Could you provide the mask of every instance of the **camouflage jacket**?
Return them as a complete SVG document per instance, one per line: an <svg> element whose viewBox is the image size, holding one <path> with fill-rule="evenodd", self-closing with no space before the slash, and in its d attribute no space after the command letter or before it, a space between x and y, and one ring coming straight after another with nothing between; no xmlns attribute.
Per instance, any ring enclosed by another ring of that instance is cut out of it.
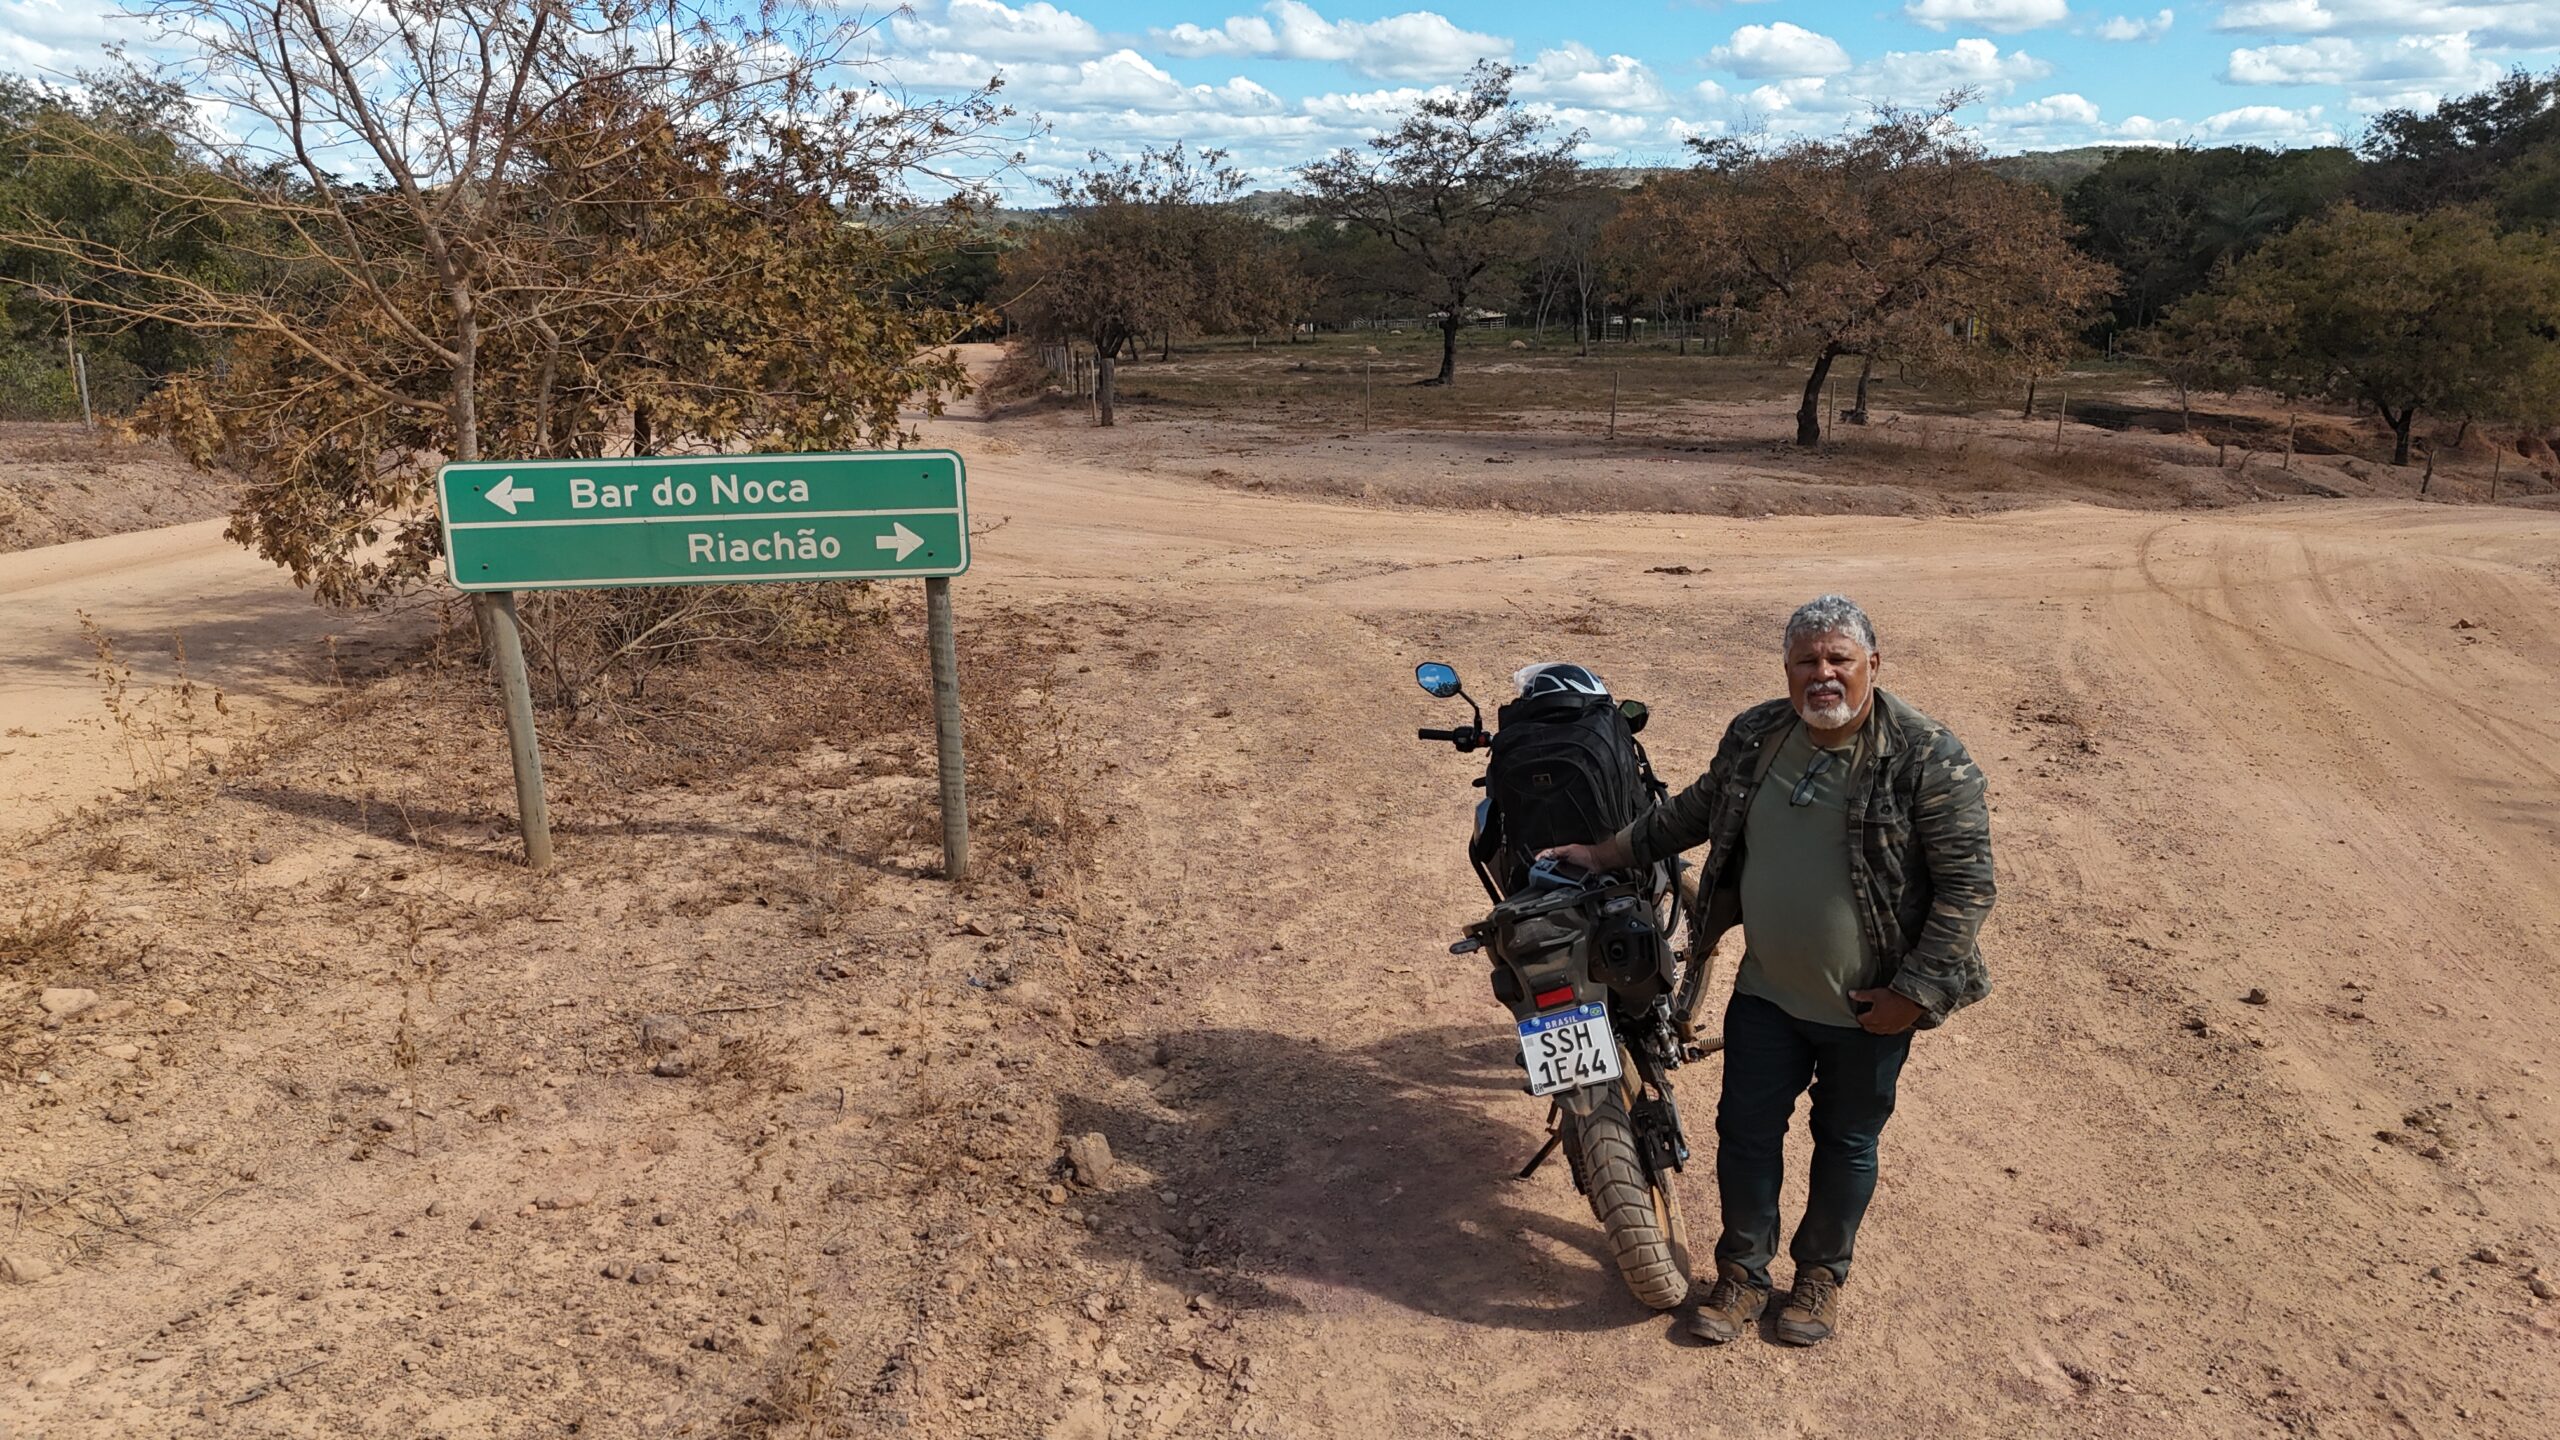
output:
<svg viewBox="0 0 2560 1440"><path fill-rule="evenodd" d="M1852 884L1869 953L1880 958L1879 980L1921 1005L1923 1029L1989 993L1990 981L1976 935L1995 898L1985 779L1955 735L1918 710L1881 689L1875 692L1867 746L1849 795ZM1707 843L1712 847L1701 868L1693 954L1703 956L1739 918L1742 838L1755 793L1796 717L1786 698L1755 705L1732 721L1706 774L1682 792L1639 819L1624 832L1640 865Z"/></svg>

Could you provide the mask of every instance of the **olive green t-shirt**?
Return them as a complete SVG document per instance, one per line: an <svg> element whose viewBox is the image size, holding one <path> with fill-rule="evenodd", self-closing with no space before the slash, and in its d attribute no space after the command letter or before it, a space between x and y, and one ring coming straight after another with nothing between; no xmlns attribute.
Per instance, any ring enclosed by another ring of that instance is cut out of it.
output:
<svg viewBox="0 0 2560 1440"><path fill-rule="evenodd" d="M1736 979L1736 991L1769 1001L1802 1021L1838 1026L1858 1024L1846 992L1872 985L1872 968L1853 897L1846 805L1857 745L1822 751L1801 724L1791 727L1754 798L1746 820L1740 893L1746 952ZM1812 777L1806 805L1792 803L1809 768L1825 753L1830 757Z"/></svg>

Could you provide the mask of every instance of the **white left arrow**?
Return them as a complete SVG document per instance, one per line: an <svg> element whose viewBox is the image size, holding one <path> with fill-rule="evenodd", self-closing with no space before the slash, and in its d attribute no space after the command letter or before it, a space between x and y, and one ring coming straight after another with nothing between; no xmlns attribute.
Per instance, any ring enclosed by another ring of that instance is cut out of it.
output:
<svg viewBox="0 0 2560 1440"><path fill-rule="evenodd" d="M510 516L514 515L520 503L533 503L537 497L531 488L517 486L510 474L484 493L484 498L504 509Z"/></svg>
<svg viewBox="0 0 2560 1440"><path fill-rule="evenodd" d="M891 535L876 537L875 548L894 551L893 560L902 562L917 548L924 543L923 538L912 531L901 522L893 522L893 531Z"/></svg>

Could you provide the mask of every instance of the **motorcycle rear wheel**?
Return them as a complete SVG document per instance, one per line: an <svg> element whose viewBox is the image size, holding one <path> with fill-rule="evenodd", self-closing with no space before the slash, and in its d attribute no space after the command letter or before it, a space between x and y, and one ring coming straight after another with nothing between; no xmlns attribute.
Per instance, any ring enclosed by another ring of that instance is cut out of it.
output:
<svg viewBox="0 0 2560 1440"><path fill-rule="evenodd" d="M1573 1142L1593 1213L1601 1225L1622 1278L1637 1301L1659 1311L1673 1310L1686 1299L1691 1283L1691 1262L1684 1214L1669 1177L1649 1178L1640 1157L1625 1088L1616 1088L1575 1121Z"/></svg>

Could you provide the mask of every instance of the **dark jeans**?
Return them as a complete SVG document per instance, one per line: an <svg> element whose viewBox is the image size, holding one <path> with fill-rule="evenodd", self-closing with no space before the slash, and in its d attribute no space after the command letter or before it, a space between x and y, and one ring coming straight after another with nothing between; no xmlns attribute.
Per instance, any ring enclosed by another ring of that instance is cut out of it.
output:
<svg viewBox="0 0 2560 1440"><path fill-rule="evenodd" d="M1725 1014L1722 1091L1717 1113L1717 1176L1724 1223L1715 1258L1740 1264L1760 1287L1770 1286L1768 1265L1775 1258L1786 1135L1797 1099L1811 1085L1812 1154L1808 1203L1788 1250L1799 1269L1821 1265L1845 1282L1859 1225L1876 1188L1879 1135L1894 1106L1897 1079L1909 1050L1910 1032L1892 1036L1799 1020L1769 1001L1736 993Z"/></svg>

